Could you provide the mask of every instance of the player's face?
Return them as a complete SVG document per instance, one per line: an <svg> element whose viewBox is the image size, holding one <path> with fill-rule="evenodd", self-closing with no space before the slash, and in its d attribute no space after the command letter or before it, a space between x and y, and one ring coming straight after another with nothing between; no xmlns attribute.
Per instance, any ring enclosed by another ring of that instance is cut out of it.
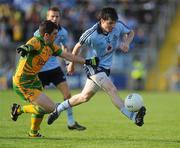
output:
<svg viewBox="0 0 180 148"><path fill-rule="evenodd" d="M115 26L116 22L117 21L109 20L105 20L101 19L101 25L102 29L106 32L111 32Z"/></svg>
<svg viewBox="0 0 180 148"><path fill-rule="evenodd" d="M49 20L56 24L57 25L59 25L60 21L60 13L57 11L53 11L51 10L47 12L47 20Z"/></svg>
<svg viewBox="0 0 180 148"><path fill-rule="evenodd" d="M51 34L45 34L45 42L47 43L51 43L49 44L53 43L57 35L58 30L56 29L55 28Z"/></svg>

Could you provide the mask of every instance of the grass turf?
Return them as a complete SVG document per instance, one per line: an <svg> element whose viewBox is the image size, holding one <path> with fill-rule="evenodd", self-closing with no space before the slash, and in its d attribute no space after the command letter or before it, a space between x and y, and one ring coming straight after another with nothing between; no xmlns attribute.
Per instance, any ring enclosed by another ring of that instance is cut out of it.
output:
<svg viewBox="0 0 180 148"><path fill-rule="evenodd" d="M21 104L25 104L13 91L9 90L0 92L0 147L5 148L20 148L33 147L46 148L63 147L71 148L69 147L78 148L115 148L119 147L126 148L139 148L137 147L146 148L176 148L180 147L180 96L178 92L174 93L166 92L138 92L143 96L147 109L147 114L145 117L145 125L142 127L138 127L121 114L112 104L108 96L103 92L99 92L94 96L90 102L81 105L74 108L74 117L79 123L87 127L87 131L71 131L67 129L66 118L66 112L62 113L60 118L51 125L50 126L46 124L47 114L45 117L41 126L41 132L46 138L29 138L27 134L30 127L30 114L22 114L15 123L10 118L10 105L15 102ZM44 92L56 102L62 101L62 95L56 90L49 90ZM130 92L124 91L118 93L124 98ZM73 94L80 92L78 91L73 91Z"/></svg>

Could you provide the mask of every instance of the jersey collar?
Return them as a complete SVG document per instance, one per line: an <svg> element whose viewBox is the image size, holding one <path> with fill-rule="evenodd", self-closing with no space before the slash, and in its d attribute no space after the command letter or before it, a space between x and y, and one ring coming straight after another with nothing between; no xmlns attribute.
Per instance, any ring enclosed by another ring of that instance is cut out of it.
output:
<svg viewBox="0 0 180 148"><path fill-rule="evenodd" d="M39 34L35 36L36 38L45 44L44 38Z"/></svg>
<svg viewBox="0 0 180 148"><path fill-rule="evenodd" d="M39 34L40 35L34 36L44 45L50 45L52 44L46 43L45 44L44 38Z"/></svg>

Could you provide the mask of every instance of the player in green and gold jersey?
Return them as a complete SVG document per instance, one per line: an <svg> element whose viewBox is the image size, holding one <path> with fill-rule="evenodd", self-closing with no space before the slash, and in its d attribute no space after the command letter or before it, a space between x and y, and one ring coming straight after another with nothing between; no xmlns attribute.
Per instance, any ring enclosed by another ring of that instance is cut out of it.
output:
<svg viewBox="0 0 180 148"><path fill-rule="evenodd" d="M40 127L44 114L51 113L55 108L56 104L47 96L42 92L42 84L38 77L38 73L42 67L47 61L50 56L59 56L68 60L82 64L91 65L95 66L98 65L98 58L95 57L91 59L86 59L73 55L62 50L63 47L60 47L54 44L54 41L58 31L57 25L50 21L45 21L40 24L39 29L40 34L31 38L26 44L21 46L17 48L17 52L21 55L15 74L13 77L13 87L16 92L22 99L27 101L31 104L23 106L14 103L11 108L11 116L12 120L16 121L19 115L23 113L32 113L31 122L31 128L29 134L30 137L43 137L39 132Z"/></svg>

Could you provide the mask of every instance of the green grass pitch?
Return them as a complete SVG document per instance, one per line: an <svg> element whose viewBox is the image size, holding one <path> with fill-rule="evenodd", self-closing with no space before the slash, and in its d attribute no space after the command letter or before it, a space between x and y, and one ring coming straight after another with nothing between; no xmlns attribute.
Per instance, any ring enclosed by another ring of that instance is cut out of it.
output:
<svg viewBox="0 0 180 148"><path fill-rule="evenodd" d="M13 91L9 90L10 91L0 91L0 148L33 148L31 147L40 148L60 148L58 147L67 148L131 148L180 148L180 96L179 92L137 92L142 95L147 108L147 114L145 117L145 123L143 127L138 127L119 112L112 104L108 96L103 92L99 92L87 103L81 105L74 108L74 114L77 121L83 125L87 126L87 131L71 131L67 129L66 118L66 112L62 113L59 119L53 125L46 125L47 114L45 117L41 126L41 132L46 138L29 138L27 134L30 127L30 114L24 114L18 118L16 122L11 121L10 116L10 105L15 102L21 104L25 104ZM56 90L49 90L44 92L56 102L62 101L62 95ZM118 93L124 98L131 92L123 91ZM79 90L71 92L74 94L79 92Z"/></svg>

